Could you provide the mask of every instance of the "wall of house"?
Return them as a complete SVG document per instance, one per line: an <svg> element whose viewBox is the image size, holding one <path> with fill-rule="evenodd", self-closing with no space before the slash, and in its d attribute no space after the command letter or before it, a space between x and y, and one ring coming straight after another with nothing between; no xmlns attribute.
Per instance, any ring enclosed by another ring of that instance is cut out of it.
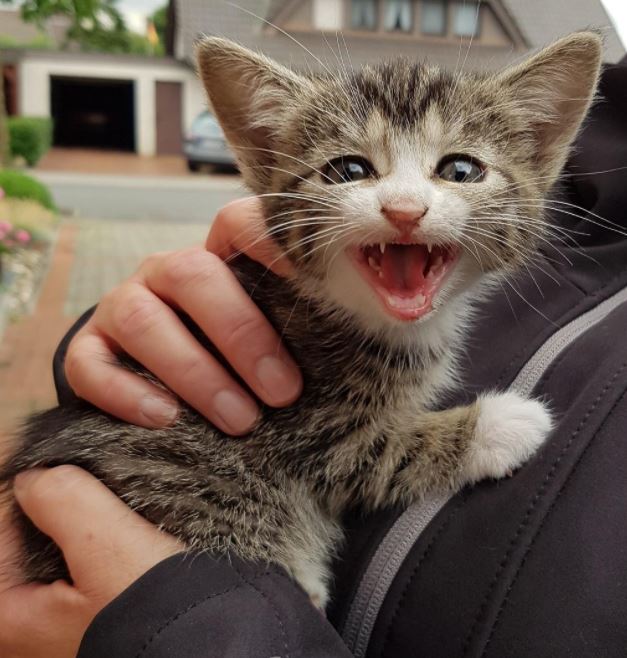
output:
<svg viewBox="0 0 627 658"><path fill-rule="evenodd" d="M76 59L56 59L33 56L24 58L19 64L19 105L21 114L33 116L51 116L50 76L66 76L70 77L130 80L134 81L135 119L135 128L137 151L140 155L150 156L156 153L156 81L178 82L182 83L182 129L184 133L188 132L194 117L206 107L206 103L202 87L193 71L181 65L134 65L128 61L120 62L91 60L83 61Z"/></svg>

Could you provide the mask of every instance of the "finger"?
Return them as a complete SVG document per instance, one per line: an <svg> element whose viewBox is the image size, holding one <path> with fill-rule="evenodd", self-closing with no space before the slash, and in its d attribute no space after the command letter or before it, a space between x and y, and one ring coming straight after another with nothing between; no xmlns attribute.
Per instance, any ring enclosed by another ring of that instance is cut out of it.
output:
<svg viewBox="0 0 627 658"><path fill-rule="evenodd" d="M252 259L264 265L280 276L289 277L293 275L294 269L293 265L272 239L268 237L260 202L255 196L231 202L222 208L215 217L205 244L206 249L226 260L235 254L244 253Z"/></svg>
<svg viewBox="0 0 627 658"><path fill-rule="evenodd" d="M299 396L302 389L302 379L298 368L283 346L279 337L263 314L246 293L231 270L215 255L198 248L172 254L160 261L158 265L146 273L145 284L161 298L174 301L195 321L229 363L263 401L272 406L283 406L291 403Z"/></svg>
<svg viewBox="0 0 627 658"><path fill-rule="evenodd" d="M107 339L96 330L92 323L88 323L71 341L64 363L66 377L75 394L116 417L131 423L149 428L163 427L172 424L177 416L180 407L174 397L141 377L121 367Z"/></svg>
<svg viewBox="0 0 627 658"><path fill-rule="evenodd" d="M133 511L97 479L78 467L65 465L49 469L37 469L19 474L15 480L14 490L16 498L25 513L40 530L51 538L61 548L74 583L83 593L98 592L103 596L113 598L145 572L160 561L182 550L182 546L176 539L162 532Z"/></svg>
<svg viewBox="0 0 627 658"><path fill-rule="evenodd" d="M23 577L19 567L21 554L22 544L20 535L14 522L14 517L12 505L4 504L0 506L0 594L6 590L14 586L23 582Z"/></svg>
<svg viewBox="0 0 627 658"><path fill-rule="evenodd" d="M32 583L15 587L0 596L0 655L9 657L16 656L32 658L41 657L50 658L75 656L83 634L89 624L97 612L97 608L88 605L78 591L63 581L58 581L50 585Z"/></svg>
<svg viewBox="0 0 627 658"><path fill-rule="evenodd" d="M193 336L173 310L139 281L131 281L120 288L113 299L102 300L103 310L96 320L99 331L111 338L126 352L138 361L161 381L224 432L234 435L245 434L256 424L259 413L257 404L226 370Z"/></svg>

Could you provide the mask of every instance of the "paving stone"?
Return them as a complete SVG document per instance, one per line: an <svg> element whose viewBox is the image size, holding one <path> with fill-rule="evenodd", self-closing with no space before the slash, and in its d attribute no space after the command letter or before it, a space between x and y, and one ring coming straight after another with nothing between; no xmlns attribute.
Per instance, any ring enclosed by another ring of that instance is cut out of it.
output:
<svg viewBox="0 0 627 658"><path fill-rule="evenodd" d="M86 309L98 301L108 290L128 277L137 267L144 257L154 252L175 249L203 242L207 227L196 225L139 222L85 220L66 221L61 226L49 269L33 313L8 326L0 342L0 440L8 435L20 419L31 412L52 406L56 401L51 368L53 354L59 342L77 317Z"/></svg>

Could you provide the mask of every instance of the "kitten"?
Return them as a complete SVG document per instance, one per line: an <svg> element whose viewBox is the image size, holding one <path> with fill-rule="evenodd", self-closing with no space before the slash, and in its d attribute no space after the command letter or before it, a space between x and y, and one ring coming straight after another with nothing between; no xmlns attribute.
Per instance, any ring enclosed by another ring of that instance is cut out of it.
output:
<svg viewBox="0 0 627 658"><path fill-rule="evenodd" d="M81 402L32 416L1 477L8 488L15 473L30 467L72 463L90 470L147 519L180 538L191 550L231 551L245 558L282 564L322 608L328 600L329 562L342 537L340 516L353 505L371 510L392 504L406 505L433 489L455 490L486 477L500 478L528 460L545 440L552 423L544 404L509 393L487 393L470 405L435 412L444 390L460 382L455 356L463 346L473 302L498 279L536 256L547 235L542 201L557 178L596 90L602 43L595 33L577 33L561 40L526 61L497 74L450 73L403 59L342 74L300 75L226 40L208 37L198 47L200 71L210 99L251 190L261 196L268 231L296 265L296 278L284 281L243 256L232 263L232 270L281 334L304 372L305 393L290 409L265 408L259 425L245 439L229 439L186 406L173 427L154 431L125 424ZM17 511L23 529L23 579L49 581L69 577L59 551ZM185 280L184 262L173 275Z"/></svg>

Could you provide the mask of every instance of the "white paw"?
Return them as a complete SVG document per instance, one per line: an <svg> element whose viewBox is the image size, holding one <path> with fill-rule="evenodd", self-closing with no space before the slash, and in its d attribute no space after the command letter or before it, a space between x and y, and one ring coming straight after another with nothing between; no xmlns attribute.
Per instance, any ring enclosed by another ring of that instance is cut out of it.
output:
<svg viewBox="0 0 627 658"><path fill-rule="evenodd" d="M545 441L553 426L551 416L545 405L541 402L522 397L516 393L509 392L498 394L489 394L481 397L478 402L480 411L473 439L469 447L464 470L464 475L467 482L476 482L487 477L498 478L508 475L527 461Z"/></svg>
<svg viewBox="0 0 627 658"><path fill-rule="evenodd" d="M322 611L324 611L329 600L329 595L327 587L319 580L311 578L305 579L297 579L300 584L309 596L311 602L314 606Z"/></svg>
<svg viewBox="0 0 627 658"><path fill-rule="evenodd" d="M289 569L295 579L305 591L308 595L313 605L323 612L329 600L329 589L327 585L329 578L328 571L321 564L301 559L295 561L291 564Z"/></svg>

